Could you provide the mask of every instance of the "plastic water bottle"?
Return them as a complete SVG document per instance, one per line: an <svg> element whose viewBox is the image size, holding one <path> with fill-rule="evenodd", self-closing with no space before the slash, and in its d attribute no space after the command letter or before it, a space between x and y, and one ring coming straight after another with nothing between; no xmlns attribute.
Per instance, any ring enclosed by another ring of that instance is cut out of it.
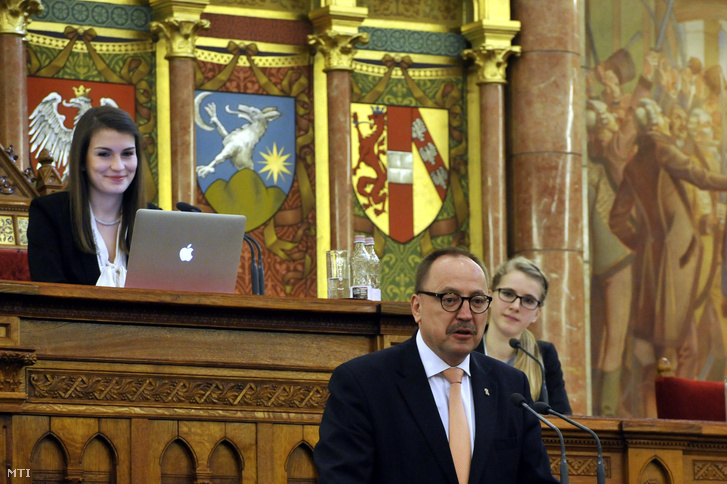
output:
<svg viewBox="0 0 727 484"><path fill-rule="evenodd" d="M365 246L365 237L362 235L355 235L353 249L350 258L351 280L350 286L351 292L351 297L355 299L370 299L370 290L371 290L368 273L369 269L369 258Z"/></svg>
<svg viewBox="0 0 727 484"><path fill-rule="evenodd" d="M371 291L369 299L376 301L381 301L380 276L380 261L374 250L374 237L365 237L365 245L369 258L369 282L371 287Z"/></svg>

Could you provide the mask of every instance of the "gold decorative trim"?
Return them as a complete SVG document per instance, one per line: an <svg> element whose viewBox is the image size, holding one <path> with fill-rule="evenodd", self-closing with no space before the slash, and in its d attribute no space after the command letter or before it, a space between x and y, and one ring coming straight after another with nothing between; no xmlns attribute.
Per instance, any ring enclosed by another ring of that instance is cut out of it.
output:
<svg viewBox="0 0 727 484"><path fill-rule="evenodd" d="M159 21L152 21L150 27L151 31L158 34L167 40L167 59L172 58L195 58L195 44L200 30L209 28L211 23L207 20L188 20L176 18L170 18Z"/></svg>
<svg viewBox="0 0 727 484"><path fill-rule="evenodd" d="M366 44L370 41L368 33L359 33L352 35L344 34L329 30L318 34L308 35L308 41L309 45L316 47L324 54L325 64L324 71L327 72L333 70L353 70L353 64L354 46L359 43Z"/></svg>
<svg viewBox="0 0 727 484"><path fill-rule="evenodd" d="M512 55L520 56L521 50L521 46L496 47L490 44L485 44L473 49L468 49L463 52L463 58L468 59L472 59L477 67L477 84L494 83L507 84L506 69L508 64L507 59Z"/></svg>
<svg viewBox="0 0 727 484"><path fill-rule="evenodd" d="M138 42L130 42L108 43L102 42L93 44L95 51L100 54L130 54L150 52L154 52L154 44L150 41L142 41ZM68 44L69 40L64 38L60 39L47 36L35 33L29 33L27 36L27 41L34 45L62 50ZM87 46L82 42L75 42L72 48L73 52L77 52L88 53Z"/></svg>
<svg viewBox="0 0 727 484"><path fill-rule="evenodd" d="M255 65L261 68L291 67L306 66L310 65L310 55L306 53L301 55L275 57L271 56L258 57L254 57ZM217 52L213 52L201 49L195 49L195 55L197 60L205 62L209 62L221 65L228 65L234 55ZM237 64L238 66L251 67L247 58L240 55Z"/></svg>
<svg viewBox="0 0 727 484"><path fill-rule="evenodd" d="M408 76L415 79L433 79L459 77L462 76L463 70L461 66L456 67L429 68L425 69L407 69ZM384 65L376 65L368 63L353 61L353 70L370 75L383 76L387 73L388 67ZM395 67L392 71L391 78L404 78L402 71L399 67Z"/></svg>
<svg viewBox="0 0 727 484"><path fill-rule="evenodd" d="M145 40L150 41L152 35L147 31L124 30L124 29L94 26L93 29L99 36L133 40ZM37 35L41 32L46 32L63 33L69 25L73 26L77 29L88 28L80 25L69 24L53 22L48 22L35 20L29 30Z"/></svg>
<svg viewBox="0 0 727 484"><path fill-rule="evenodd" d="M3 0L0 4L0 34L14 34L22 36L26 36L28 24L31 22L30 15L39 14L45 10L40 0Z"/></svg>
<svg viewBox="0 0 727 484"><path fill-rule="evenodd" d="M330 31L339 33L345 35L353 36L357 34L359 27L368 15L368 8L353 6L343 6L334 4L313 10L308 13L308 17L313 25L315 32L319 34Z"/></svg>
<svg viewBox="0 0 727 484"><path fill-rule="evenodd" d="M83 373L58 370L38 370L28 372L28 389L29 401L33 403L114 403L128 405L146 405L210 407L244 408L248 410L314 410L322 412L329 395L326 382L200 377L161 375L143 375L127 373Z"/></svg>

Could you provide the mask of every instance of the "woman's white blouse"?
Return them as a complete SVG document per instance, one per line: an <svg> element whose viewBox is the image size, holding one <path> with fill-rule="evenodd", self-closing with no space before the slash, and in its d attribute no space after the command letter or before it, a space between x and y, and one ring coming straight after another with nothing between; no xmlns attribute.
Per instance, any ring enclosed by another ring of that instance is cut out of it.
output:
<svg viewBox="0 0 727 484"><path fill-rule="evenodd" d="M113 287L125 287L127 258L125 253L122 252L119 247L119 229L117 229L116 246L116 256L113 262L109 261L109 252L98 229L92 210L91 213L91 223L97 252L97 256L100 272L100 276L96 283L96 286Z"/></svg>

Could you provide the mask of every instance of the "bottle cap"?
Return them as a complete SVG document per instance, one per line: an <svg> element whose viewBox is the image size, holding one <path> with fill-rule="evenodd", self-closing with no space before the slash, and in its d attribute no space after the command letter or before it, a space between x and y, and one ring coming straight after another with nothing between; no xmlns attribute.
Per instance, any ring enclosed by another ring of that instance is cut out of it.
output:
<svg viewBox="0 0 727 484"><path fill-rule="evenodd" d="M374 243L374 238L372 237L365 237L365 244L368 245L373 245Z"/></svg>
<svg viewBox="0 0 727 484"><path fill-rule="evenodd" d="M365 236L363 235L355 235L354 238L354 243L358 243L359 242L363 243L365 240Z"/></svg>

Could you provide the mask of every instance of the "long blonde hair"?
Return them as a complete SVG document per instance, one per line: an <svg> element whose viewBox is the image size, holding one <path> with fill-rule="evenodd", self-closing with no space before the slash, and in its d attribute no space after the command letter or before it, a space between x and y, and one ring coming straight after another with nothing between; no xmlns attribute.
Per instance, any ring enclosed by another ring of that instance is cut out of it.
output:
<svg viewBox="0 0 727 484"><path fill-rule="evenodd" d="M539 282L542 290L541 301L541 306L544 302L548 291L548 279L538 266L530 260L521 256L517 256L507 261L498 267L493 278L492 289L496 290L502 277L511 272L518 271ZM543 376L539 364L522 351L518 351L515 358L513 366L525 373L529 381L532 398L536 401L540 398L543 382ZM520 342L524 350L528 351L532 354L542 363L542 357L535 336L526 328L520 336Z"/></svg>
<svg viewBox="0 0 727 484"><path fill-rule="evenodd" d="M531 358L522 351L518 351L513 366L525 373L529 381L531 394L534 401L537 401L540 397L543 381L542 372L539 365ZM542 362L542 358L535 336L526 328L521 335L520 342L523 348L535 356Z"/></svg>

